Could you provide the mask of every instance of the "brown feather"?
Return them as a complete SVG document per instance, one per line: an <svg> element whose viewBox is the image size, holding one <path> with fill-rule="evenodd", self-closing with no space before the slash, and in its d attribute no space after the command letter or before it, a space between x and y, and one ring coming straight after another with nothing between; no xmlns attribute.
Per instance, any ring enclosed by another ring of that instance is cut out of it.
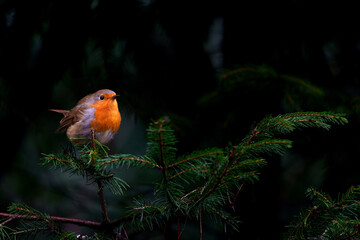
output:
<svg viewBox="0 0 360 240"><path fill-rule="evenodd" d="M67 110L61 110L53 109L49 109L47 110L51 111L63 114L64 115L65 115L71 111Z"/></svg>
<svg viewBox="0 0 360 240"><path fill-rule="evenodd" d="M60 121L60 125L58 129L54 132L57 133L59 133L65 130L71 125L72 125L74 121L73 122L74 118L73 115L72 115L70 110L65 110L49 109L51 111L63 114L64 116Z"/></svg>

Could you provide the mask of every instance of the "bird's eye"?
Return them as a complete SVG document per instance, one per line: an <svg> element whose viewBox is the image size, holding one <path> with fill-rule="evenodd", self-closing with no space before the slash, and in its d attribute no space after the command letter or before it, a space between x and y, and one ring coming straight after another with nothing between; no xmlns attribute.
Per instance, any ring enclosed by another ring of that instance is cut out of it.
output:
<svg viewBox="0 0 360 240"><path fill-rule="evenodd" d="M99 98L101 99L99 100L104 100L104 96L102 95L101 94Z"/></svg>

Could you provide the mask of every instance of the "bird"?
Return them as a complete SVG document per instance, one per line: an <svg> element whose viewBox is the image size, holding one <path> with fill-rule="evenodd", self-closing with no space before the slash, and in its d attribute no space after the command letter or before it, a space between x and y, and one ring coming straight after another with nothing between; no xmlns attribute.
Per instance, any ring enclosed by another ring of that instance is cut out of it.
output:
<svg viewBox="0 0 360 240"><path fill-rule="evenodd" d="M120 96L113 91L108 89L103 89L95 92L84 97L80 100L77 103L71 110L48 109L51 111L63 114L64 116L60 121L60 125L54 133L59 133L66 130L67 137L76 145L84 144L88 142L92 131L94 132L94 137L102 144L107 144L114 136L118 130L121 123L121 116L118 108L118 104L116 98Z"/></svg>

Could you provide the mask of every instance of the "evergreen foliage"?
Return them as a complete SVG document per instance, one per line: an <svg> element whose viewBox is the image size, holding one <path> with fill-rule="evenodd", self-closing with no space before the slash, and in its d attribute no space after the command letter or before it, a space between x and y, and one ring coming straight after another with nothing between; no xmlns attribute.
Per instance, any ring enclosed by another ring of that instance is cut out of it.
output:
<svg viewBox="0 0 360 240"><path fill-rule="evenodd" d="M177 222L180 230L180 220L185 219L181 231L177 231L179 239L189 218L199 222L200 236L202 236L202 218L211 218L220 223L236 229L239 223L239 218L227 210L229 206L233 207L243 184L253 182L259 179L260 170L266 163L266 156L275 154L280 155L292 146L292 142L281 137L297 129L310 128L321 128L328 130L332 124L344 124L348 122L343 115L327 112L300 112L271 117L267 117L258 123L240 143L222 148L210 148L196 151L183 156L179 155L176 148L177 141L169 121L162 119L151 123L147 131L148 143L146 154L142 156L127 154L120 154L108 155L107 148L94 140L89 144L61 154L44 154L42 164L53 168L83 176L89 184L95 183L98 185L102 216L102 221L98 222L49 216L23 204L13 204L9 209L9 213L0 214L5 218L0 225L0 231L2 238L15 237L19 235L33 233L50 234L57 239L76 239L75 233L62 232L61 223L70 223L93 228L95 233L86 239L128 239L125 228L137 231L158 227L166 229L166 225ZM161 173L154 183L154 199L143 199L141 195L135 198L132 205L127 206L128 211L126 215L112 221L108 218L106 203L104 195L104 189L108 189L111 193L121 195L130 187L125 181L115 175L116 169L124 167L150 168ZM348 203L348 196L356 195L357 190L352 188L351 193L345 194L338 202L340 206L328 198L321 199L315 190L311 190L309 194L321 202L316 205L318 209L322 207L333 210L342 208L343 204ZM297 226L296 234L304 234L307 221L313 221L309 213L302 222L306 224ZM23 225L16 229L9 229L6 224L14 220L19 220ZM351 217L350 207L344 216ZM347 222L341 221L342 226Z"/></svg>
<svg viewBox="0 0 360 240"><path fill-rule="evenodd" d="M225 70L218 76L218 89L203 96L200 100L200 104L208 104L208 102L217 102L222 95L233 97L237 98L239 91L246 95L246 93L241 91L254 91L253 94L264 94L271 89L271 91L276 91L287 109L293 109L293 111L298 111L302 109L304 104L307 103L312 106L317 105L323 102L326 95L326 91L308 80L294 75L285 74L278 71L273 67L266 65L243 65L231 69Z"/></svg>
<svg viewBox="0 0 360 240"><path fill-rule="evenodd" d="M286 239L334 239L338 240L353 239L360 239L360 220L358 219L360 211L360 187L351 187L348 191L334 199L327 194L315 188L309 188L307 191L307 196L312 200L312 204L298 216L296 221L288 227L290 228Z"/></svg>

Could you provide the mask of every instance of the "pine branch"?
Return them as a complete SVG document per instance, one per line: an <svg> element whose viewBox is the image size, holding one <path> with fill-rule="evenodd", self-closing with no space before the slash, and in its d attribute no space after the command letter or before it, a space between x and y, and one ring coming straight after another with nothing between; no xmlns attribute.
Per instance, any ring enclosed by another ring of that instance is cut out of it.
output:
<svg viewBox="0 0 360 240"><path fill-rule="evenodd" d="M0 217L6 218L7 219L0 224L0 239L11 239L8 235L21 234L28 233L34 231L46 231L50 230L55 229L55 223L67 224L71 224L79 226L83 226L95 229L101 231L106 231L117 228L125 223L136 221L137 217L145 213L138 212L137 214L131 214L127 216L108 223L92 221L74 218L70 218L54 216L49 216L42 213L25 205L17 204L13 204L10 211L18 213L0 213ZM43 222L47 225L29 224L25 225L25 228L19 228L17 232L4 225L12 221L20 221L31 222ZM72 239L73 233L61 233L58 229L56 233L57 233L60 239ZM146 209L141 207L136 210ZM61 238L61 236L65 237L67 238ZM2 238L1 236L7 236Z"/></svg>
<svg viewBox="0 0 360 240"><path fill-rule="evenodd" d="M109 223L110 221L109 217L108 216L106 202L104 195L104 191L103 188L104 186L101 180L97 180L98 190L98 196L99 194L101 208L102 220L105 223Z"/></svg>
<svg viewBox="0 0 360 240"><path fill-rule="evenodd" d="M347 192L343 194L336 200L332 199L329 195L313 188L308 189L307 194L313 201L309 208L298 216L297 220L290 226L290 230L288 233L287 239L302 239L305 237L315 239L356 239L360 237L360 220L357 218L360 213L360 187L351 187Z"/></svg>
<svg viewBox="0 0 360 240"><path fill-rule="evenodd" d="M237 162L233 164L233 168L232 166L228 171L230 171L240 169L244 170L245 169L250 169L250 170L259 168L265 165L266 164L266 160L262 158L258 159L245 160L238 163Z"/></svg>
<svg viewBox="0 0 360 240"><path fill-rule="evenodd" d="M281 139L265 139L251 144L241 145L237 146L236 151L237 156L239 159L242 158L249 158L258 157L259 155L266 154L275 154L282 155L285 151L287 149L291 147L293 143L289 140Z"/></svg>
<svg viewBox="0 0 360 240"><path fill-rule="evenodd" d="M225 165L225 167L223 167L222 173L218 176L216 181L209 190L196 201L192 207L192 208L197 206L198 204L209 196L219 187L221 182L226 174L229 167L235 160L235 153L236 147L234 146L230 153L227 161Z"/></svg>
<svg viewBox="0 0 360 240"><path fill-rule="evenodd" d="M100 161L100 166L113 165L111 166L123 167L126 163L128 167L142 166L155 167L161 169L162 167L151 161L146 159L137 157L129 154L117 154L119 155L114 155L109 159L105 159Z"/></svg>
<svg viewBox="0 0 360 240"><path fill-rule="evenodd" d="M211 207L206 210L206 211L210 213L214 213L215 215L213 216L216 216L222 219L223 220L234 229L237 229L237 226L239 222L239 220L235 218L226 212L220 209L216 209L213 207Z"/></svg>
<svg viewBox="0 0 360 240"><path fill-rule="evenodd" d="M48 218L52 221L56 222L74 224L74 225L91 227L96 228L102 228L100 227L104 225L100 222L97 222L79 219L73 218L69 218L54 216L49 216ZM4 213L0 213L0 216L8 218L8 220L6 221L21 220L26 220L33 221L42 220L42 219L35 215L36 216L26 215L16 214ZM5 221L1 224L5 224L8 222Z"/></svg>
<svg viewBox="0 0 360 240"><path fill-rule="evenodd" d="M203 153L198 154L196 151L195 154L187 157L188 158L182 159L178 159L178 161L174 163L167 166L167 168L171 168L176 166L180 164L187 163L185 162L191 161L202 158L214 155L223 154L221 153L223 152L218 149L214 149L214 151Z"/></svg>
<svg viewBox="0 0 360 240"><path fill-rule="evenodd" d="M177 156L175 145L177 141L168 121L161 119L149 125L148 131L148 145L145 157L128 154L117 154L109 156L106 148L94 139L94 132L89 144L77 149L78 153L68 152L61 154L52 154L44 155L43 165L49 165L55 169L60 169L83 176L88 182L97 184L102 219L101 223L75 219L49 216L29 207L22 205L15 205L10 213L0 213L0 216L7 218L0 224L0 235L6 234L5 225L15 220L19 220L33 222L38 224L29 225L29 231L42 231L44 227L62 237L72 237L71 233L62 233L55 223L69 223L83 226L87 226L99 231L105 232L113 236L116 228L124 229L125 225L134 229L151 229L156 225L165 229L173 220L186 219L181 231L178 222L178 238L183 234L187 219L191 219L200 221L199 229L201 237L203 233L202 221L207 217L211 217L236 229L238 220L224 209L227 205L234 209L234 204L239 195L240 191L246 182L253 182L259 179L260 170L266 163L265 158L269 155L282 155L292 146L292 142L280 137L297 129L315 127L327 130L334 124L344 124L348 121L343 115L326 112L317 113L312 112L284 114L274 117L268 116L258 123L241 142L235 145L231 145L224 149L214 148L198 151L182 156ZM293 232L296 236L303 234L306 226L313 226L319 219L321 224L330 225L339 232L342 227L349 233L346 237L358 235L355 228L360 226L351 211L356 211L360 208L357 198L357 190L351 189L336 201L317 190L313 189L307 194L316 201L313 207L302 215L299 224L294 225ZM110 221L107 210L104 187L114 194L123 194L129 186L126 182L114 174L114 169L122 167L145 167L161 171L161 178L155 181L154 190L154 197L150 200L135 200L135 204L129 207L128 213L114 221ZM328 216L337 212L343 218L332 219ZM25 233L26 229L19 229L18 233ZM346 229L347 225L352 226L354 230ZM318 218L319 213L327 217ZM313 228L321 229L320 224Z"/></svg>
<svg viewBox="0 0 360 240"><path fill-rule="evenodd" d="M204 96L199 101L204 104L208 104L219 100L222 95L228 95L232 96L244 89L257 89L257 91L267 92L269 91L268 87L278 86L276 88L281 91L283 96L281 96L288 107L290 107L289 111L300 110L306 108L306 106L313 106L313 102L319 101L319 99L324 99L326 92L321 87L317 86L310 81L309 80L288 74L280 73L275 69L270 66L264 65L245 65L233 69L227 70L219 76L219 87L214 91ZM273 84L275 80L278 84Z"/></svg>
<svg viewBox="0 0 360 240"><path fill-rule="evenodd" d="M52 224L51 220L52 221L48 216L30 207L23 204L12 204L9 208L9 212L17 215L21 215L25 216L29 218L35 218L35 219L43 221L51 225Z"/></svg>
<svg viewBox="0 0 360 240"><path fill-rule="evenodd" d="M162 132L167 130L163 128L163 123L166 121L164 120L156 122L153 124L158 126L158 139L155 139L155 141L159 142L160 154L160 161L161 171L163 175L163 180L165 184L165 187L166 195L170 203L173 204L173 202L169 192L169 187L167 169L167 163L165 162L164 147L164 141Z"/></svg>
<svg viewBox="0 0 360 240"><path fill-rule="evenodd" d="M329 129L330 124L343 124L348 121L342 116L344 115L325 113L300 113L288 114L276 117L269 117L260 122L239 145L233 146L228 156L223 161L219 161L216 171L210 177L200 192L195 195L194 203L190 208L194 208L201 204L202 205L213 201L211 195L214 195L214 200L221 197L227 190L228 187L238 183L239 179L243 182L257 180L259 173L256 169L267 163L264 159L259 157L270 154L275 154L280 155L284 154L285 150L292 146L292 142L285 139L275 139L274 135L288 133L298 128L318 127L322 128ZM178 173L174 177L193 170L204 169L204 165L199 166L195 165ZM246 170L248 166L251 166L250 171ZM212 169L208 167L205 169Z"/></svg>
<svg viewBox="0 0 360 240"><path fill-rule="evenodd" d="M324 91L320 88L318 87L306 80L301 78L292 76L285 74L282 74L278 75L279 78L284 80L287 82L294 83L298 85L296 86L300 86L307 90L309 92L313 94L318 96L322 96L324 95Z"/></svg>
<svg viewBox="0 0 360 240"><path fill-rule="evenodd" d="M202 169L206 169L206 167L204 166L195 166L197 167L192 167L179 172L174 175L173 174L170 178L169 176L169 180L172 180L177 177L182 175L183 174L188 173L186 172Z"/></svg>
<svg viewBox="0 0 360 240"><path fill-rule="evenodd" d="M176 160L176 148L174 147L176 140L173 130L169 126L168 121L161 119L151 124L148 130L148 136L149 142L148 144L147 155L155 160L156 163L162 174L162 181L156 184L156 189L155 193L165 195L169 204L174 205L176 200L176 196L178 192L179 188L176 191L175 189L181 186L169 181L168 166Z"/></svg>
<svg viewBox="0 0 360 240"><path fill-rule="evenodd" d="M182 235L186 225L188 218L188 214L185 218L185 221L181 229L181 231L179 231L180 222L178 220L178 235L177 233L178 238L177 239L179 240L181 238L181 234ZM180 220L179 217L178 219Z"/></svg>
<svg viewBox="0 0 360 240"><path fill-rule="evenodd" d="M100 179L96 179L96 181L98 188L98 193L100 200L101 210L102 218L102 222L107 223L111 222L108 216L106 202L104 194L104 191L103 186L104 188L103 181ZM90 139L92 151L94 152L96 151L95 138L95 131L93 130L91 130L90 135ZM91 160L92 165L96 165L96 161L94 155L95 154L91 154Z"/></svg>

